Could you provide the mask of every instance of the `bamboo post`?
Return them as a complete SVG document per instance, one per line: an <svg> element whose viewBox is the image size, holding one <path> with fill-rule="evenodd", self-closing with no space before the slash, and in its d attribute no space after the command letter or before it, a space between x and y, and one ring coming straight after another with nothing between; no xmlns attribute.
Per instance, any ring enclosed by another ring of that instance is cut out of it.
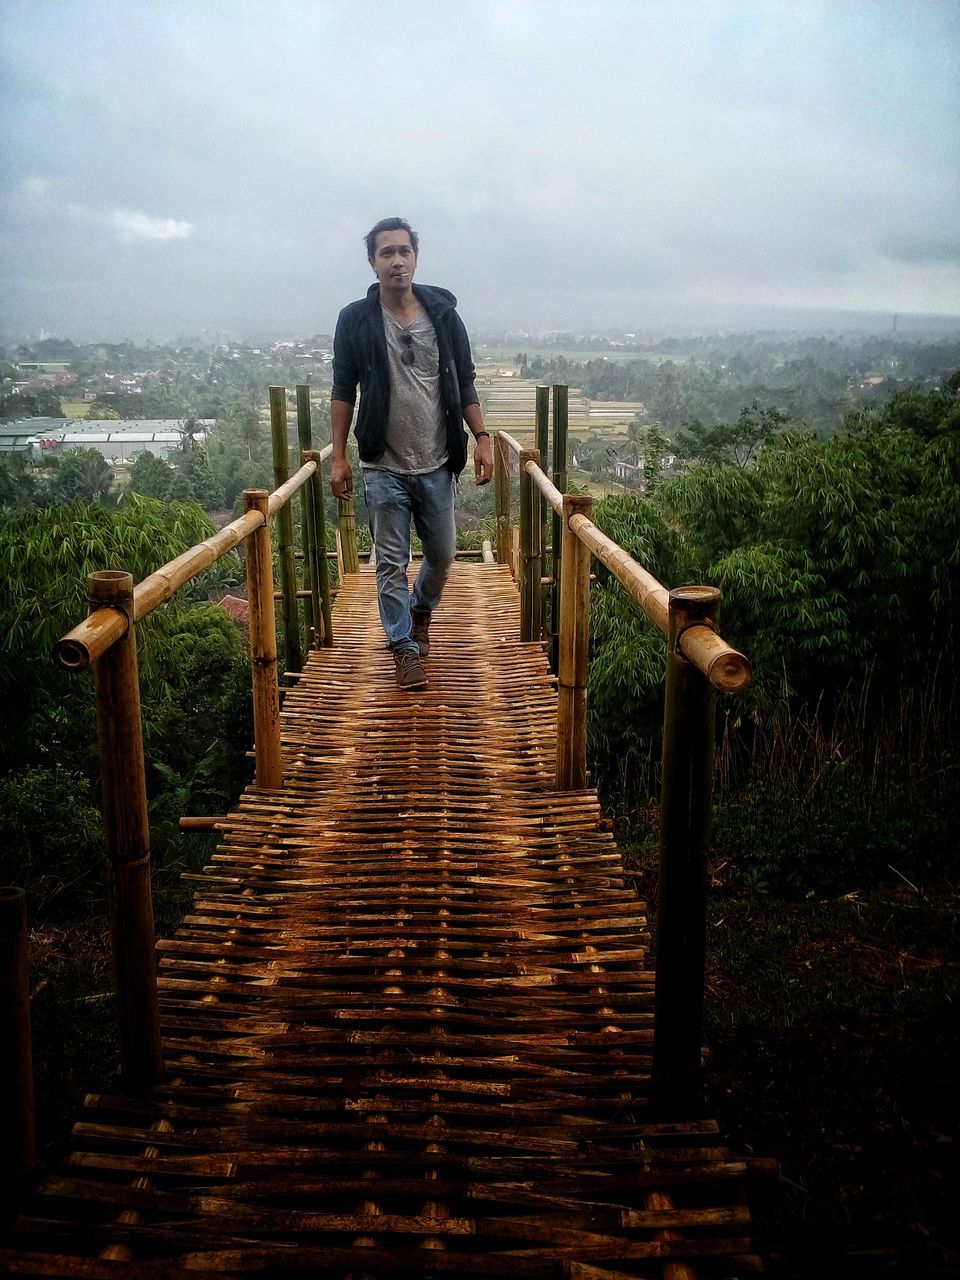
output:
<svg viewBox="0 0 960 1280"><path fill-rule="evenodd" d="M326 549L326 531L320 451L309 450L303 453L304 460L316 462L316 470L310 480L312 527L314 546L313 577L311 581L311 590L316 590L319 604L315 604L315 617L319 617L318 638L324 647L332 647L333 640L329 570Z"/></svg>
<svg viewBox="0 0 960 1280"><path fill-rule="evenodd" d="M304 556L304 579L309 585L308 591L298 590L298 597L305 597L309 600L310 648L319 647L322 635L316 519L315 494L312 477L302 490L302 524L305 545ZM316 458L316 452L304 449L301 456L303 464Z"/></svg>
<svg viewBox="0 0 960 1280"><path fill-rule="evenodd" d="M659 1114L670 1117L696 1116L702 1106L702 1076L701 1061L706 905L706 861L712 794L715 717L715 691L711 683L683 654L683 635L688 628L713 627L719 614L720 591L713 587L689 586L669 592L666 685L664 719L653 1070L653 1100Z"/></svg>
<svg viewBox="0 0 960 1280"><path fill-rule="evenodd" d="M300 492L301 528L301 541L303 556L303 585L310 588L310 596L305 599L304 614L308 638L313 632L313 641L308 648L317 644L320 624L319 593L315 569L316 561L315 524L312 509L312 487L307 483ZM298 441L301 459L312 449L312 430L309 385L297 384L296 392Z"/></svg>
<svg viewBox="0 0 960 1280"><path fill-rule="evenodd" d="M586 787L587 691L589 667L590 579L590 551L570 527L570 519L579 513L590 519L593 499L587 495L563 495L562 539L562 576L559 595L558 632L559 639L558 668L557 784L558 790L578 790Z"/></svg>
<svg viewBox="0 0 960 1280"><path fill-rule="evenodd" d="M535 395L535 441L539 456L545 466L549 448L550 387L537 385ZM540 599L538 606L540 622L540 635L550 634L552 626L550 608L553 592L541 581L539 589ZM541 551L541 576L543 571L547 542L547 507L538 491L539 525L539 540Z"/></svg>
<svg viewBox="0 0 960 1280"><path fill-rule="evenodd" d="M541 630L540 608L541 598L540 582L542 557L540 538L539 490L526 470L526 463L532 461L539 465L539 451L535 450L522 450L520 457L520 550L521 640L535 640L540 638Z"/></svg>
<svg viewBox="0 0 960 1280"><path fill-rule="evenodd" d="M124 1087L132 1093L148 1094L161 1079L161 1064L149 836L135 628L132 574L120 571L101 571L88 577L90 612L107 607L126 617L125 632L94 663L94 681L102 780L103 814L108 872L108 898L117 994L121 1071Z"/></svg>
<svg viewBox="0 0 960 1280"><path fill-rule="evenodd" d="M341 575L358 573L360 567L357 547L356 520L353 497L338 500L338 546L341 564Z"/></svg>
<svg viewBox="0 0 960 1280"><path fill-rule="evenodd" d="M567 474L568 426L568 386L558 384L553 386L553 429L552 478L554 485L562 493L566 492L568 480ZM563 535L561 525L561 517L554 511L552 525L552 570L553 584L551 592L551 615L552 621L550 658L552 669L557 672L559 665L559 596L562 567Z"/></svg>
<svg viewBox="0 0 960 1280"><path fill-rule="evenodd" d="M498 563L505 564L511 563L511 506L509 450L498 431L494 437L494 456L495 470L494 474L496 509L496 551Z"/></svg>
<svg viewBox="0 0 960 1280"><path fill-rule="evenodd" d="M0 887L0 1098L0 1188L9 1193L33 1173L36 1163L35 1118L27 945L26 895L22 887Z"/></svg>
<svg viewBox="0 0 960 1280"><path fill-rule="evenodd" d="M284 638L286 670L299 672L302 668L299 616L296 594L297 589L291 508L288 502L277 512L278 553L283 601ZM289 479L289 450L287 426L286 387L272 385L269 389L273 461L275 488L279 489Z"/></svg>
<svg viewBox="0 0 960 1280"><path fill-rule="evenodd" d="M269 495L265 489L248 489L243 492L245 513L255 510L263 515L263 523L248 538L246 556L249 629L252 670L256 773L256 785L262 788L279 790L282 784L280 737L279 691L277 680L277 651L272 554L268 509Z"/></svg>

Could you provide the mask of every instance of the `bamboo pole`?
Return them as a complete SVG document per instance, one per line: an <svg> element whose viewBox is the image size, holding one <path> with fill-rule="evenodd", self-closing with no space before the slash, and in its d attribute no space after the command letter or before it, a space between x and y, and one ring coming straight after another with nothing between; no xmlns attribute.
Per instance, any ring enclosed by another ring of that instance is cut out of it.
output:
<svg viewBox="0 0 960 1280"><path fill-rule="evenodd" d="M301 512L301 541L303 557L303 585L310 587L310 595L305 601L304 616L308 638L313 632L313 641L307 648L316 646L319 627L319 591L315 571L316 548L315 539L315 523L312 510L312 492L310 486L305 486L300 490ZM312 448L312 430L309 385L297 384L296 392L298 441L301 460Z"/></svg>
<svg viewBox="0 0 960 1280"><path fill-rule="evenodd" d="M667 634L669 623L669 591L622 548L585 517L579 515L571 518L571 525L579 537L611 572L659 629ZM748 659L725 642L707 620L683 636L684 656L706 675L715 688L723 692L735 693L744 691L752 679L752 670Z"/></svg>
<svg viewBox="0 0 960 1280"><path fill-rule="evenodd" d="M278 512L277 530L278 534L278 554L283 600L284 644L287 670L298 671L302 668L302 658L298 608L295 594L297 587L294 555L292 514L288 505L284 505ZM287 426L286 387L272 385L269 390L274 479L276 490L281 489L289 480L289 448Z"/></svg>
<svg viewBox="0 0 960 1280"><path fill-rule="evenodd" d="M319 565L319 557L317 545L315 492L312 484L304 487L302 506L302 526L306 548L304 559L303 578L309 589L297 591L298 597L307 597L309 601L309 611L307 617L311 648L319 647L322 637L322 624L320 604ZM310 450L303 452L303 458L307 460L314 455Z"/></svg>
<svg viewBox="0 0 960 1280"><path fill-rule="evenodd" d="M9 1193L33 1173L36 1163L35 1118L27 945L26 895L21 887L0 887L0 1099L0 1188Z"/></svg>
<svg viewBox="0 0 960 1280"><path fill-rule="evenodd" d="M316 462L316 469L311 479L311 507L313 518L313 533L315 546L314 573L319 600L319 637L323 647L331 647L333 642L330 582L328 560L326 549L326 529L321 468L323 452L309 451L304 454L305 460Z"/></svg>
<svg viewBox="0 0 960 1280"><path fill-rule="evenodd" d="M713 627L719 613L720 592L713 587L691 586L670 591L666 686L664 717L653 1074L653 1101L659 1113L670 1118L697 1116L702 1106L701 1054L706 910L706 861L712 794L715 717L715 690L707 677L684 657L683 644L687 628L700 629L705 622Z"/></svg>
<svg viewBox="0 0 960 1280"><path fill-rule="evenodd" d="M543 499L557 512L562 516L563 506L563 494L554 486L549 478L539 466L531 461L526 464L527 471L534 481ZM548 574L546 579L552 581Z"/></svg>
<svg viewBox="0 0 960 1280"><path fill-rule="evenodd" d="M586 495L564 495L561 527L563 531L558 627L559 646L558 659L557 790L580 790L586 786L587 689L589 666L590 576L590 552L570 527L570 518L576 514L590 515L593 499Z"/></svg>
<svg viewBox="0 0 960 1280"><path fill-rule="evenodd" d="M527 462L540 463L538 450L523 450L520 455L520 549L521 638L526 641L539 639L541 629L540 608L541 596L540 583L542 554L540 542L539 491L526 469Z"/></svg>
<svg viewBox="0 0 960 1280"><path fill-rule="evenodd" d="M108 897L117 994L121 1069L124 1085L131 1093L148 1094L161 1079L161 1065L149 840L139 681L133 608L133 578L128 572L104 571L90 575L87 586L92 611L106 606L126 618L125 633L102 656L93 668L102 781L104 831L108 869Z"/></svg>
<svg viewBox="0 0 960 1280"><path fill-rule="evenodd" d="M665 633L668 628L668 610L669 591L622 548L585 517L573 517L573 527L579 538L587 544L593 553L611 572L659 629Z"/></svg>
<svg viewBox="0 0 960 1280"><path fill-rule="evenodd" d="M535 396L535 442L540 458L545 463L549 455L550 388L546 386L537 386ZM551 591L549 586L541 584L540 591L539 615L541 620L541 634L549 634L552 626L551 602ZM543 502L539 500L539 540L541 551L541 574L543 570L543 558L546 552L547 538L547 512Z"/></svg>
<svg viewBox="0 0 960 1280"><path fill-rule="evenodd" d="M503 565L511 561L511 534L510 530L511 512L510 472L508 447L502 439L502 433L497 431L494 436L494 470L496 516L496 551L497 561Z"/></svg>
<svg viewBox="0 0 960 1280"><path fill-rule="evenodd" d="M247 550L247 590L249 610L248 620L251 652L255 740L256 782L259 787L279 790L282 784L282 770L280 742L279 693L277 679L277 652L272 553L268 513L268 495L266 490L250 489L243 492L245 511L255 511L262 516L262 523L249 538Z"/></svg>
<svg viewBox="0 0 960 1280"><path fill-rule="evenodd" d="M568 393L568 386L557 384L552 387L553 410L552 477L554 486L561 493L565 493L567 488ZM551 593L551 611L550 658L552 670L557 671L559 667L559 594L561 578L561 564L563 548L563 518L555 511L552 523L552 565L551 570L554 584Z"/></svg>
<svg viewBox="0 0 960 1280"><path fill-rule="evenodd" d="M338 546L341 562L341 575L359 573L359 559L357 547L356 520L353 497L338 500Z"/></svg>

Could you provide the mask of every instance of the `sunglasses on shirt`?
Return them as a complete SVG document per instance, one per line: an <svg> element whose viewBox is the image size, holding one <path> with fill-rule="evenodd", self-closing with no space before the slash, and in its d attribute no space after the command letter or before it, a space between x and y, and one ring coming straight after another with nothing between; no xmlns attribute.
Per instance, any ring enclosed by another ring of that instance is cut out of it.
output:
<svg viewBox="0 0 960 1280"><path fill-rule="evenodd" d="M401 363L408 366L413 366L415 362L414 340L413 337L409 332L403 331L398 335L403 346L400 356Z"/></svg>

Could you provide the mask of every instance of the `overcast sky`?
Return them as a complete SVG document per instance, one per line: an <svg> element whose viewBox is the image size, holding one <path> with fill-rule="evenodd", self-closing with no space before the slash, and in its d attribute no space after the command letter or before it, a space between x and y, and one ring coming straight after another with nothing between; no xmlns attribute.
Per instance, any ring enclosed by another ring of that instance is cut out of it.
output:
<svg viewBox="0 0 960 1280"><path fill-rule="evenodd" d="M421 233L418 279L452 288L472 329L640 327L757 304L960 314L960 3L955 0L788 0L784 3L724 3L719 0L180 0L115 2L0 0L0 103L7 175L0 189L0 328L113 339L201 332L308 334L332 329L339 307L362 294L371 280L361 236L381 216L400 214Z"/></svg>

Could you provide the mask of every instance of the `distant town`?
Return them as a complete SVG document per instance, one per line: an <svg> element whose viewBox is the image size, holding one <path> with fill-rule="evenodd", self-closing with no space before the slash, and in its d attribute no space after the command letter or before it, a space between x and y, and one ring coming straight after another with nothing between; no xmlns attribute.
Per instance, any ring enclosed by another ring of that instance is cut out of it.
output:
<svg viewBox="0 0 960 1280"><path fill-rule="evenodd" d="M675 438L692 426L735 420L751 406L776 413L784 422L809 427L822 437L835 433L850 413L877 406L906 384L931 390L960 365L960 335L947 324L941 334L930 330L841 335L758 333L666 338L651 343L635 332L547 332L474 335L477 383L488 423L522 433L532 429L536 384L561 382L569 387L569 425L574 468L595 480L642 487L653 448L665 470L673 464ZM75 449L95 450L121 474L146 452L171 465L188 448L206 445L217 424L242 412L265 419L268 386L309 384L322 435L332 374L333 336L322 331L301 339L256 343L197 339L168 344L122 342L78 344L69 339L45 336L0 347L0 454L19 454L39 466Z"/></svg>

